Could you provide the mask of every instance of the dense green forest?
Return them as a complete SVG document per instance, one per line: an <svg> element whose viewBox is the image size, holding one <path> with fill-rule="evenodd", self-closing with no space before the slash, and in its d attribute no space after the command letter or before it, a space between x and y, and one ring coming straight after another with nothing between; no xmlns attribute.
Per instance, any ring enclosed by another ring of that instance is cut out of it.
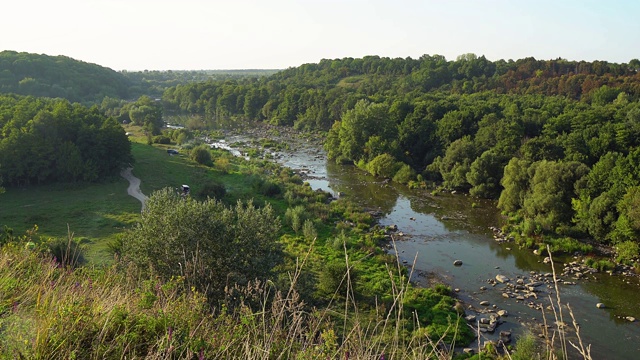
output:
<svg viewBox="0 0 640 360"><path fill-rule="evenodd" d="M73 102L93 102L100 101L106 96L128 99L131 83L127 78L115 71L95 64L86 63L63 56L50 56L11 51L1 51L0 56L0 92L42 97L63 98Z"/></svg>
<svg viewBox="0 0 640 360"><path fill-rule="evenodd" d="M640 230L640 217L636 209L639 202L640 138L640 61L635 59L626 64L578 61L525 59L494 62L468 53L450 62L441 56L423 56L418 59L393 59L374 56L328 60L289 69L265 78L203 82L176 86L167 90L163 96L165 111L199 116L210 127L256 120L308 130L328 131L325 147L330 158L343 162L352 162L375 175L418 186L428 180L439 182L447 189L466 191L475 196L499 199L499 208L513 216L529 237L544 233L577 238L593 238L599 241L617 244L637 241Z"/></svg>
<svg viewBox="0 0 640 360"><path fill-rule="evenodd" d="M118 171L132 160L129 141L122 127L113 117L107 117L95 107L89 108L60 99L50 99L7 95L0 98L0 175L5 185L10 186L59 182L94 181L120 173Z"/></svg>

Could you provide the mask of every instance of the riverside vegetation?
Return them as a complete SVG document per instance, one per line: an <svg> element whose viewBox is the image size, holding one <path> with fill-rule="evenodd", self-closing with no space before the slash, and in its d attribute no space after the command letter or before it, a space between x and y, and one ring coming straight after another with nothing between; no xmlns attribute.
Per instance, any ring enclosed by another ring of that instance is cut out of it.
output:
<svg viewBox="0 0 640 360"><path fill-rule="evenodd" d="M468 53L451 62L440 56L401 59L373 57L328 60L293 68L268 76L189 83L167 88L158 102L145 95L132 102L114 91L90 109L56 100L46 100L8 95L3 99L0 173L12 197L18 185L98 180L99 169L80 145L103 135L78 136L74 131L49 132L80 114L66 129L110 130L114 138L123 139L123 130L107 125L115 120L134 124L130 132L142 135L141 142L161 147L181 145L191 158L160 163L138 156L136 168L151 173L178 163L190 165L156 177L142 177L150 193L187 177L198 199L176 203L168 189L154 194L149 204L167 204L194 216L194 230L183 232L173 217L183 218L159 205L154 215L172 226L163 229L150 213L143 213L140 223L108 245L120 260L112 268L68 270L77 264L78 241L37 237L44 227L31 229L19 236L6 227L2 239L4 246L3 324L24 324L10 329L17 336L2 344L10 355L77 357L94 357L149 354L156 357L275 356L341 356L347 353L360 357L378 353L393 357L452 357L450 345L468 343L471 336L445 286L418 290L406 282L406 271L381 249L386 234L371 217L343 199L329 202L326 194L315 193L294 174L266 162L246 162L196 145L191 140L223 126L246 126L254 121L327 132L326 145L330 159L353 163L373 174L421 188L435 182L450 190L467 191L472 195L499 199L498 206L512 219L506 228L522 245L564 251L592 251L584 242L617 246L619 261L633 264L638 254L638 125L638 59L625 64L528 59L492 62ZM122 302L125 314L107 312L108 318L97 316L94 299L76 310L81 298L59 302L71 306L73 321L94 330L78 334L66 328L58 332L28 325L42 313L69 314L56 307L40 307L47 294L59 298L74 293L30 279L25 273L11 271L23 258L25 268L54 274L55 278L76 280L80 292L85 274L90 285L105 276L115 286L107 291L133 290L127 296L151 295ZM154 323L168 314L158 290L166 286L176 289L172 304L201 299L207 316L193 303L185 305L202 324L195 328L227 324L233 329L262 326L262 335L276 342L255 343L237 333L223 347L231 352L219 352L210 332L194 346L191 327L178 327L178 321L190 318L174 312L175 323ZM266 259L237 257L232 264L202 246L221 233L241 249L243 238L257 242ZM146 251L162 250L152 243L170 235L169 228L190 240L180 249L164 247L162 262L146 269ZM303 323L318 324L305 338L302 331L283 337L265 330L277 322L284 331L304 315L316 315ZM14 84L15 75L1 89L39 95L37 80ZM239 223L248 212L258 224L270 224L274 228L255 226L275 237L248 233ZM161 131L164 115L178 119L188 129ZM181 353L164 352L159 343L177 340L182 333ZM276 308L303 309L299 315L293 309L281 318L266 316L275 303ZM61 172L38 172L64 162L63 151L74 156ZM200 220L207 209L214 209L222 216L210 225ZM10 74L24 74L25 68L13 61L3 61ZM19 163L12 151L34 156L38 161ZM47 151L29 153L19 138ZM212 286L199 282L197 274L211 275ZM105 335L113 319L122 319L115 331ZM112 160L107 146L98 160ZM4 59L29 55L3 52ZM554 348L536 350L553 357ZM142 143L133 150L151 153ZM36 290L30 298L23 283ZM278 290L289 294L279 303ZM284 220L278 232L275 217ZM132 218L119 224L129 229ZM228 274L215 273L219 264ZM250 286L257 276L261 285ZM250 261L261 263L255 270ZM122 165L126 157L115 157ZM566 354L566 342L559 352Z"/></svg>

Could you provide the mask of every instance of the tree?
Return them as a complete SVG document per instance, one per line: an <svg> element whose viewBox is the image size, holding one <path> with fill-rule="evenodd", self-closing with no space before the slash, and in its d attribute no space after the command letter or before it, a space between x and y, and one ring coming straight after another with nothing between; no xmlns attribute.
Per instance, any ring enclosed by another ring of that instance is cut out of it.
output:
<svg viewBox="0 0 640 360"><path fill-rule="evenodd" d="M523 208L525 216L535 220L547 230L554 230L558 225L567 224L572 220L574 214L571 205L571 200L577 196L577 184L581 184L583 177L590 171L584 164L577 162L559 162L543 160L535 163L528 169L531 179L529 191L524 200Z"/></svg>
<svg viewBox="0 0 640 360"><path fill-rule="evenodd" d="M215 199L209 199L201 202L190 198L183 198L169 188L153 193L147 202L139 223L123 237L123 259L133 264L143 273L156 275L167 281L173 276L183 276L187 284L206 294L212 303L223 298L225 287L255 279L264 279L268 277L272 269L280 260L279 249L276 242L280 226L279 221L270 205L257 209L251 201L245 204L239 201L235 207L227 207Z"/></svg>
<svg viewBox="0 0 640 360"><path fill-rule="evenodd" d="M500 154L493 150L486 151L471 164L470 169L466 176L467 180L472 187L469 191L471 195L489 198L494 198L498 196L500 192L500 180L504 171L505 161L505 155Z"/></svg>
<svg viewBox="0 0 640 360"><path fill-rule="evenodd" d="M466 136L452 142L447 149L444 157L440 158L438 162L439 171L444 181L444 185L453 189L467 189L471 187L467 179L467 174L470 170L471 163L475 160L477 151L474 144L468 136Z"/></svg>
<svg viewBox="0 0 640 360"><path fill-rule="evenodd" d="M513 157L504 168L504 172L501 183L504 188L500 195L498 203L498 208L509 213L513 213L521 209L524 203L525 196L529 186L530 176L529 178L528 170L531 164L529 161Z"/></svg>

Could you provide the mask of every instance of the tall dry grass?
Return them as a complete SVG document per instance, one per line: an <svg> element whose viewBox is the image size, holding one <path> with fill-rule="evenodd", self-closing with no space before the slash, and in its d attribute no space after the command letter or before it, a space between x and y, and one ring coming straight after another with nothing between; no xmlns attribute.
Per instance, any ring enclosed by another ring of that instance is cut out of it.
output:
<svg viewBox="0 0 640 360"><path fill-rule="evenodd" d="M360 309L350 280L353 265L345 250L346 272L342 280L347 284L346 294L335 293L330 305L322 308L308 308L295 289L311 250L289 275L291 287L281 292L271 283L255 282L243 287L235 286L227 289L226 305L213 309L202 294L186 287L181 276L165 282L154 279L139 278L133 269L115 265L108 268L70 268L14 243L4 247L0 257L0 358L5 359L333 359L454 359L455 347L462 344L448 343L442 338L430 338L420 331L420 324L415 317L410 321L403 307L410 276L403 275L401 263L387 269L393 284L392 304L376 306L373 312ZM546 345L531 358L564 359L569 358L568 346L572 346L586 359L590 359L589 346L567 339L562 326L548 328ZM485 353L482 358L524 359L525 352ZM562 325L565 316L557 287L554 307L555 322ZM567 306L578 339L579 327ZM459 330L452 326L448 331L454 333Z"/></svg>

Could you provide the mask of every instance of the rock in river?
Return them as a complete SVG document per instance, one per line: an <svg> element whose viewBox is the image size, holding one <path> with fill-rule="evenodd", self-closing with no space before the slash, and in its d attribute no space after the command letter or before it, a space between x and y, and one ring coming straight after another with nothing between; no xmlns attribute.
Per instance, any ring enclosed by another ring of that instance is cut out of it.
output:
<svg viewBox="0 0 640 360"><path fill-rule="evenodd" d="M460 266L464 263L460 260L455 260L453 263L454 266Z"/></svg>
<svg viewBox="0 0 640 360"><path fill-rule="evenodd" d="M501 283L505 283L510 281L510 279L504 275L499 274L495 277L497 281Z"/></svg>

